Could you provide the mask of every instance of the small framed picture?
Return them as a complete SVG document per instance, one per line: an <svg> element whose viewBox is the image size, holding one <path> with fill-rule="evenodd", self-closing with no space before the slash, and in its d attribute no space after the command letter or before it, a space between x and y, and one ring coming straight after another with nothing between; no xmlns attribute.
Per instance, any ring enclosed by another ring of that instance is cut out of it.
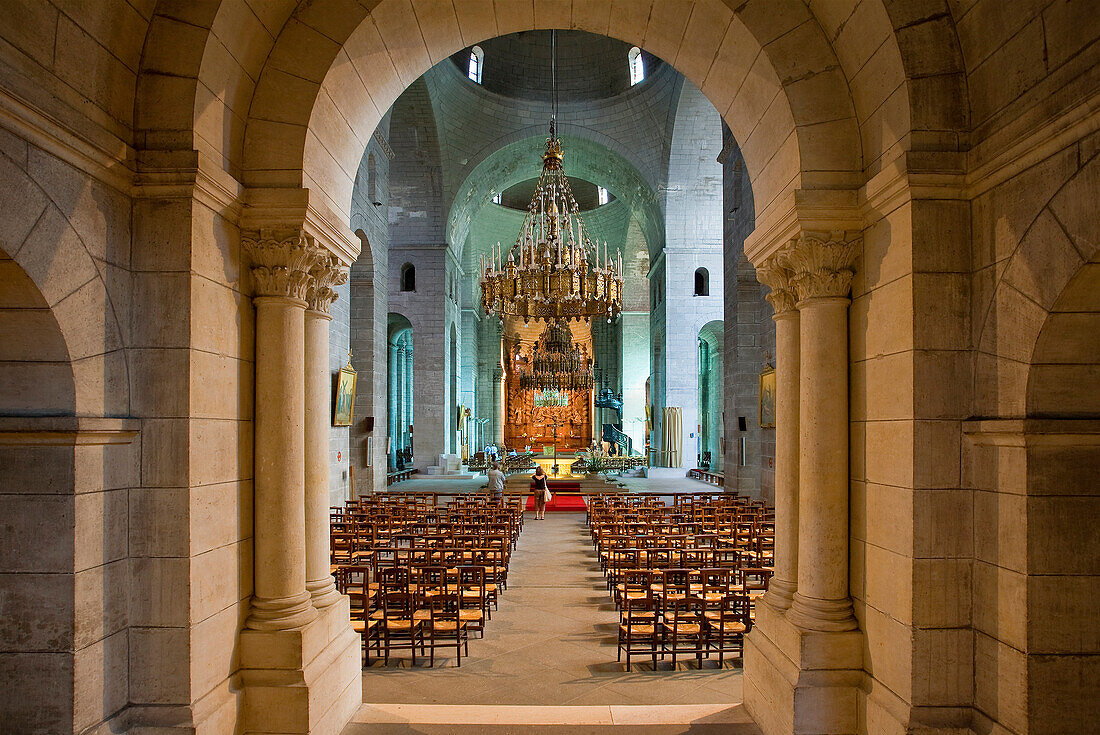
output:
<svg viewBox="0 0 1100 735"><path fill-rule="evenodd" d="M759 423L762 428L775 428L776 416L775 412L776 380L775 369L769 367L761 372L759 378L760 385L759 406Z"/></svg>
<svg viewBox="0 0 1100 735"><path fill-rule="evenodd" d="M357 373L351 366L350 362L341 369L338 377L333 424L335 426L348 426L352 425Z"/></svg>

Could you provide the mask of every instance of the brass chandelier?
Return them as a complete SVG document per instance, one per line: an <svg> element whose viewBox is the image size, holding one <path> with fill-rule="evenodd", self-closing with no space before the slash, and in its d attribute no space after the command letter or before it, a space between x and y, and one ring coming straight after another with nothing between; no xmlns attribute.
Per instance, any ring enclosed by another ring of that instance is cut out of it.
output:
<svg viewBox="0 0 1100 735"><path fill-rule="evenodd" d="M551 321L547 326L534 346L529 364L520 366L518 373L520 387L527 390L590 390L594 384L593 363L583 348L573 342L571 330L565 321Z"/></svg>
<svg viewBox="0 0 1100 735"><path fill-rule="evenodd" d="M519 317L526 323L533 319L558 320L588 320L605 316L609 322L622 311L622 254L609 257L605 241L601 260L598 241L593 241L581 217L562 165L563 151L552 120L540 177L515 244L505 254L498 243L490 258L481 260L482 307L487 315Z"/></svg>
<svg viewBox="0 0 1100 735"><path fill-rule="evenodd" d="M604 316L609 322L621 312L623 279L621 253L609 259L606 240L601 261L598 239L593 239L583 221L563 168L563 149L555 128L557 101L556 74L556 51L552 51L553 107L542 170L518 236L513 246L505 253L498 242L490 258L481 258L480 277L483 309L487 315L496 315L502 322L505 316L521 317L527 324L531 319L558 320L585 320ZM552 31L552 49L556 37Z"/></svg>

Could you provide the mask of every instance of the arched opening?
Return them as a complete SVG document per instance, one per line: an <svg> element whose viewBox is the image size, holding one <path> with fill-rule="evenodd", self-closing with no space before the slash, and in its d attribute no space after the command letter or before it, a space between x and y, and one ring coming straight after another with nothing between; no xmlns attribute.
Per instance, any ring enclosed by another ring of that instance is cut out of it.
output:
<svg viewBox="0 0 1100 735"><path fill-rule="evenodd" d="M74 664L81 645L75 627L77 603L88 604L77 589L95 575L74 573L75 456L72 440L76 428L74 376L66 343L52 309L32 279L4 250L0 250L0 424L6 433L0 444L0 516L6 529L0 551L0 595L6 611L0 617L0 674L7 683L0 707L5 729L22 732L74 732L74 671Z"/></svg>
<svg viewBox="0 0 1100 735"><path fill-rule="evenodd" d="M698 400L699 412L698 467L714 472L723 472L723 448L722 443L723 431L724 381L724 323L718 319L705 324L698 334Z"/></svg>
<svg viewBox="0 0 1100 735"><path fill-rule="evenodd" d="M645 79L645 67L642 53L640 48L636 46L630 49L628 53L628 68L631 86L638 84Z"/></svg>
<svg viewBox="0 0 1100 735"><path fill-rule="evenodd" d="M1095 520L1100 514L1100 367L1100 261L1096 259L1082 266L1057 298L1035 342L1027 382L1027 414L1020 439L1026 450L1026 535L1020 542L1026 545L1026 593L1016 600L1026 600L1024 609L1007 609L1001 613L1037 622L1028 623L1028 688L1045 690L1052 703L1027 708L1031 725L1041 727L1053 708L1057 708L1060 726L1069 731L1090 729L1095 709L1089 704L1091 681L1080 673L1097 654L1096 636L1081 634L1094 628L1096 583L1100 578L1100 558Z"/></svg>
<svg viewBox="0 0 1100 735"><path fill-rule="evenodd" d="M697 269L694 274L694 296L710 296L709 273L707 269L702 267Z"/></svg>
<svg viewBox="0 0 1100 735"><path fill-rule="evenodd" d="M391 313L388 318L388 365L389 383L387 452L391 469L403 470L412 466L414 462L413 446L414 404L413 366L414 358L413 329L409 319L401 314Z"/></svg>
<svg viewBox="0 0 1100 735"><path fill-rule="evenodd" d="M468 62L467 77L471 80L478 84L482 84L483 73L484 69L484 50L479 46L475 46L471 49Z"/></svg>
<svg viewBox="0 0 1100 735"><path fill-rule="evenodd" d="M401 267L400 278L400 290L403 292L416 292L416 270L414 265L410 263L406 263Z"/></svg>

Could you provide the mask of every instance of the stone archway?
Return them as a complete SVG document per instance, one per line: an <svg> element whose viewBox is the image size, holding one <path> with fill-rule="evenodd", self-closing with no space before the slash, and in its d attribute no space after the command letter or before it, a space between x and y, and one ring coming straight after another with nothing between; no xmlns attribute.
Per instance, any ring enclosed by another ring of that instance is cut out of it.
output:
<svg viewBox="0 0 1100 735"><path fill-rule="evenodd" d="M579 2L545 6L533 4L531 12L507 13L481 2L454 2L454 19L420 2L385 0L369 11L352 17L320 3L272 7L249 53L231 53L232 62L212 44L195 71L186 68L180 79L196 74L209 95L198 95L185 129L195 131L195 147L223 165L261 199L272 193L308 189L309 208L332 223L341 221L352 193L355 168L378 119L401 91L435 61L479 39L528 28L574 27L640 44L685 73L715 105L739 141L752 184L760 239L772 252L805 227L798 210L805 205L831 230L858 230L854 190L863 180L866 161L903 146L909 126L909 94L885 16L830 27L860 30L883 47L872 83L858 81L856 71L868 60L858 54L837 56L823 30L825 10L795 3L774 14L770 2L741 3L735 13L726 4L704 0L683 5L637 3ZM219 8L218 18L230 18L243 4L229 0ZM247 49L250 42L227 33L218 42ZM808 256L799 275L816 277ZM830 334L835 337L838 313L829 312ZM264 226L255 210L247 227ZM146 93L163 92L152 78ZM847 261L834 264L834 269L848 270Z"/></svg>

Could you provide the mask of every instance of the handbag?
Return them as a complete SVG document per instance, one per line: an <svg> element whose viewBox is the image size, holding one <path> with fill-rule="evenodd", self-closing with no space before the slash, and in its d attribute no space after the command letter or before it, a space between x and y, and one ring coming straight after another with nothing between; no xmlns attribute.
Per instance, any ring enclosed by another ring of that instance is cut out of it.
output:
<svg viewBox="0 0 1100 735"><path fill-rule="evenodd" d="M544 502L548 503L552 500L553 496L550 490L547 487L544 491Z"/></svg>

